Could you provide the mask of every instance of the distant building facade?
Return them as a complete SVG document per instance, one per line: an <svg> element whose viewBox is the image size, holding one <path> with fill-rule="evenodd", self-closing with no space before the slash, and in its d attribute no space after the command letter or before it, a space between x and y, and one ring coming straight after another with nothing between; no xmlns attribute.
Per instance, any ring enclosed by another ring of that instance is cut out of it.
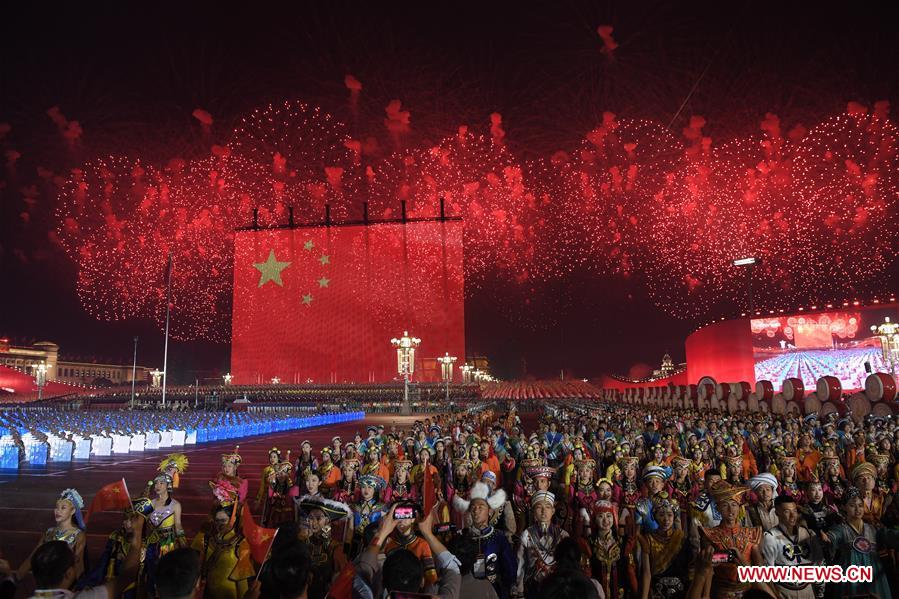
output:
<svg viewBox="0 0 899 599"><path fill-rule="evenodd" d="M29 346L12 345L6 338L0 338L0 365L15 369L32 375L35 368L43 363L47 368L46 380L79 385L94 385L99 383L117 385L130 384L132 380L133 364L115 364L59 359L59 346L55 343L47 341L37 342ZM137 365L135 378L139 384L149 382L151 369L145 366Z"/></svg>

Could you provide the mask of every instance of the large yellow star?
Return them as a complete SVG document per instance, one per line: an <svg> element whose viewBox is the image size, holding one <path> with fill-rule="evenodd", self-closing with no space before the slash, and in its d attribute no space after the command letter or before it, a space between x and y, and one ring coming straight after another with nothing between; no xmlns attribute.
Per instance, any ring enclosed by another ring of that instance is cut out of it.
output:
<svg viewBox="0 0 899 599"><path fill-rule="evenodd" d="M289 266L292 262L280 262L276 260L274 250L270 249L269 255L266 261L262 263L254 263L254 267L259 270L261 274L258 287L261 287L268 282L271 281L283 287L283 282L281 278L281 271Z"/></svg>

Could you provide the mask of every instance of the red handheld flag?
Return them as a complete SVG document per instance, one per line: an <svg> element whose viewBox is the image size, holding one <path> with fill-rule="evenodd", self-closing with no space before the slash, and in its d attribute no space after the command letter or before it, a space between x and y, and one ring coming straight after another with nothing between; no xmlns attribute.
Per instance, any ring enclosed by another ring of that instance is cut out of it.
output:
<svg viewBox="0 0 899 599"><path fill-rule="evenodd" d="M242 509L241 520L241 526L243 534L250 546L250 551L253 558L257 563L261 564L265 561L276 534L278 530L263 527L256 524L251 513L245 504Z"/></svg>
<svg viewBox="0 0 899 599"><path fill-rule="evenodd" d="M85 523L89 520L91 515L96 512L128 509L131 505L131 501L124 479L106 485L99 490L91 502L85 517Z"/></svg>

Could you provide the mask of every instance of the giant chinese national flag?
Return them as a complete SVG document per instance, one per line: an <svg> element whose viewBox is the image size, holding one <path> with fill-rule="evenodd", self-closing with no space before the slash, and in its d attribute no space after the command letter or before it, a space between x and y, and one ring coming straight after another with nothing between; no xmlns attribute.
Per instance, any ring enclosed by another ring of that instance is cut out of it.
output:
<svg viewBox="0 0 899 599"><path fill-rule="evenodd" d="M269 383L276 376L282 383L357 383L390 381L397 377L397 358L389 340L406 332L423 340L416 354L415 380L441 380L435 358L446 353L465 359L461 222L450 221L243 231L236 234L235 246L232 369L235 384Z"/></svg>

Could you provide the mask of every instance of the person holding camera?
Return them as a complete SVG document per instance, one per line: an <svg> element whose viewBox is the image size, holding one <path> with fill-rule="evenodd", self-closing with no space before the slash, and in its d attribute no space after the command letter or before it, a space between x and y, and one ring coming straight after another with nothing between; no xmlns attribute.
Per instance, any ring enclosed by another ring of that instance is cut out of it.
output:
<svg viewBox="0 0 899 599"><path fill-rule="evenodd" d="M435 556L431 562L435 566L435 590L426 575L427 566L414 552L394 541L394 533L399 531L400 522L407 532L400 535L408 535L410 530L415 524L413 508L411 518L406 508L413 506L394 505L381 520L380 528L369 546L359 557L353 587L353 597L363 599L382 597L385 592L393 596L425 592L443 599L458 599L461 586L461 577L458 560L432 532L437 513L444 506L437 504L426 517L417 521L418 539L426 543L429 556ZM382 565L379 565L379 555L383 551L387 556ZM380 572L380 585L375 582Z"/></svg>

